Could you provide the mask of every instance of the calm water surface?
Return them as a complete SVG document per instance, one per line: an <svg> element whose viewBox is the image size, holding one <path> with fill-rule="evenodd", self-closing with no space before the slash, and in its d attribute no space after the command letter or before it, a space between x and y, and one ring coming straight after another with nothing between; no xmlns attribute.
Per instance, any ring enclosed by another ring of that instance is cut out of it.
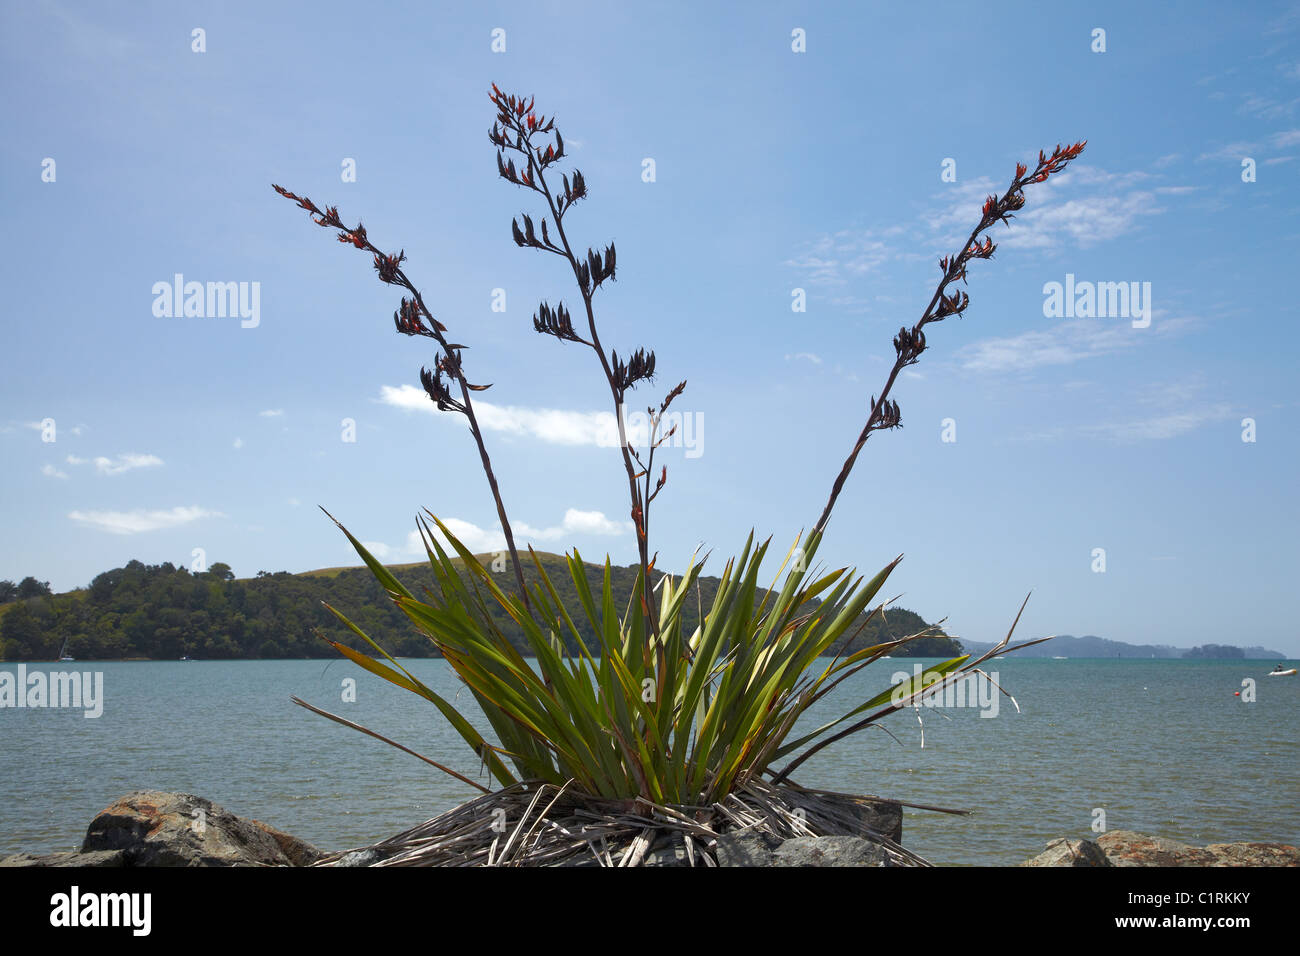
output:
<svg viewBox="0 0 1300 956"><path fill-rule="evenodd" d="M1130 829L1197 843L1245 840L1300 841L1300 678L1263 679L1272 662L1004 660L991 661L1001 684L1017 697L1020 713L1003 697L996 718L981 718L978 707L895 714L884 723L899 741L876 729L834 745L801 767L795 778L809 786L974 810L969 818L909 810L903 842L937 864L1015 864L1035 854L1053 837L1089 837L1094 808L1104 808L1109 829ZM290 694L354 720L472 776L478 762L431 705L342 661L47 663L30 669L103 671L104 715L88 720L77 710L0 709L0 855L22 851L42 853L77 848L93 815L126 791L149 788L197 793L331 850L367 844L443 811L474 795L470 789L406 754L292 705ZM883 660L845 684L812 717L820 723L887 686L894 671L911 670L913 660ZM433 689L450 698L458 694L457 678L440 659L403 662ZM1257 678L1258 701L1246 704L1234 696L1244 677ZM356 680L356 703L343 703L343 681ZM462 690L458 702L470 713L474 701Z"/></svg>

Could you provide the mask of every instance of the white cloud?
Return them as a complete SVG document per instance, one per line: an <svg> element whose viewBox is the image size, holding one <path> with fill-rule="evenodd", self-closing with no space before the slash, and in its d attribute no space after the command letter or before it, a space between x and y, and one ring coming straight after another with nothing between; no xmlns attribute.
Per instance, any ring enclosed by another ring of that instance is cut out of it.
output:
<svg viewBox="0 0 1300 956"><path fill-rule="evenodd" d="M1084 434L1129 443L1147 440L1160 440L1178 437L1206 424L1236 418L1230 406L1218 404L1131 421L1085 426L1082 430Z"/></svg>
<svg viewBox="0 0 1300 956"><path fill-rule="evenodd" d="M962 348L957 355L957 361L966 369L981 372L1022 371L1043 366L1067 364L1115 352L1139 343L1148 330L1132 328L1130 321L1119 319L1077 319L1055 322L1048 327L1012 336L982 340Z"/></svg>
<svg viewBox="0 0 1300 956"><path fill-rule="evenodd" d="M609 518L599 511L586 511L568 508L560 525L543 528L535 528L523 522L512 522L517 547L524 548L528 543L559 542L566 543L575 536L616 536L634 533L634 527L630 521L617 521ZM454 536L474 554L491 553L507 550L504 534L498 526L487 530L471 522L456 518L442 518L443 522ZM391 546L382 542L363 542L364 546L379 559L394 561L415 559L426 555L419 530L411 530L402 546ZM438 529L430 523L438 540L450 551L450 546Z"/></svg>
<svg viewBox="0 0 1300 956"><path fill-rule="evenodd" d="M375 557L381 561L387 561L393 553L393 549L383 542L369 541L361 541L362 546Z"/></svg>
<svg viewBox="0 0 1300 956"><path fill-rule="evenodd" d="M507 548L503 532L495 529L489 530L483 529L470 522L455 518L441 519L453 535L467 548L474 553L496 552ZM424 555L424 546L419 532L414 530L408 534L407 543L408 552L415 555ZM431 525L437 537L446 549L450 545L436 527ZM517 544L521 543L516 535Z"/></svg>
<svg viewBox="0 0 1300 956"><path fill-rule="evenodd" d="M804 360L810 362L815 365L822 365L822 359L816 354L808 352L801 352L797 353L785 355L785 361L800 360Z"/></svg>
<svg viewBox="0 0 1300 956"><path fill-rule="evenodd" d="M59 470L54 466L50 464L47 464L42 467L42 474L48 477L63 479L67 479L69 477L66 473Z"/></svg>
<svg viewBox="0 0 1300 956"><path fill-rule="evenodd" d="M618 444L616 419L612 412L581 412L566 410L497 405L477 400L473 405L478 422L486 430L522 436L531 436L550 443L573 446L586 445L613 447ZM382 386L380 401L385 404L410 411L437 413L436 407L423 390L410 384L398 387Z"/></svg>
<svg viewBox="0 0 1300 956"><path fill-rule="evenodd" d="M236 437L233 442L232 447L237 450L242 448L244 444L242 438Z"/></svg>
<svg viewBox="0 0 1300 956"><path fill-rule="evenodd" d="M80 423L76 425L58 429L61 431L65 431L79 437L86 430L88 430L88 426ZM45 427L44 421L20 422L21 427L37 431L43 431ZM0 430L1 431L8 431L12 428L6 427Z"/></svg>
<svg viewBox="0 0 1300 956"><path fill-rule="evenodd" d="M1069 245L1085 247L1115 239L1140 229L1144 218L1162 212L1156 201L1157 189L1177 193L1186 187L1149 187L1154 174L1140 170L1112 172L1085 165L1072 167L1060 177L1027 189L1028 203L1009 229L992 232L993 240L1008 248L1053 249ZM988 195L1003 193L1006 184L986 176L961 181L931 195L930 208L919 215L912 225L827 233L808 242L784 264L803 273L799 281L825 288L839 288L893 261L912 261L955 252L979 218L981 206ZM861 298L843 294L831 303L861 308Z"/></svg>
<svg viewBox="0 0 1300 956"><path fill-rule="evenodd" d="M1257 153L1260 147L1258 143L1238 141L1224 145L1213 151L1200 154L1197 161L1219 160L1238 161L1253 154Z"/></svg>
<svg viewBox="0 0 1300 956"><path fill-rule="evenodd" d="M74 511L67 514L71 520L95 529L111 533L126 535L175 527L205 518L224 517L221 513L197 506L179 506L166 510L153 510L137 509L130 511Z"/></svg>
<svg viewBox="0 0 1300 956"><path fill-rule="evenodd" d="M160 466L164 464L163 460L154 455L126 453L119 455L112 459L102 456L94 458L94 464L98 473L106 475L115 475L139 468Z"/></svg>
<svg viewBox="0 0 1300 956"><path fill-rule="evenodd" d="M68 465L79 466L93 463L98 474L111 476L120 474L139 468L163 466L164 462L160 457L150 454L123 453L113 458L98 456L93 459L82 458L74 455L68 455L65 459Z"/></svg>
<svg viewBox="0 0 1300 956"><path fill-rule="evenodd" d="M1280 101L1273 98L1252 93L1242 94L1243 100L1238 112L1267 120L1275 120L1292 114L1300 103L1300 98L1295 98L1288 101Z"/></svg>
<svg viewBox="0 0 1300 956"><path fill-rule="evenodd" d="M590 535L613 536L630 533L634 530L631 521L620 522L607 518L601 511L585 511L571 508L566 511L561 525L543 529L536 529L522 523L518 525L517 537L532 540L554 540L567 538L573 535Z"/></svg>
<svg viewBox="0 0 1300 956"><path fill-rule="evenodd" d="M269 409L258 412L260 416L270 418L284 416L284 409Z"/></svg>
<svg viewBox="0 0 1300 956"><path fill-rule="evenodd" d="M1031 208L1019 215L1012 228L998 243L1009 248L1054 248L1071 240L1081 248L1117 238L1136 229L1141 217L1159 213L1152 191L1133 191L1123 195L1091 197Z"/></svg>

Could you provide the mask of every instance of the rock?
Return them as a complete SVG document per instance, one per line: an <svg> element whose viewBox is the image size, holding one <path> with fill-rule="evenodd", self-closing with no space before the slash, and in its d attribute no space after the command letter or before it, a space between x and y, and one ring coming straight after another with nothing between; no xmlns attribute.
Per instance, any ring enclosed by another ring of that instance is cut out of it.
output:
<svg viewBox="0 0 1300 956"><path fill-rule="evenodd" d="M853 803L852 806L861 824L870 830L889 838L896 843L902 843L903 808L901 804L895 802L880 800L865 804Z"/></svg>
<svg viewBox="0 0 1300 956"><path fill-rule="evenodd" d="M189 794L139 790L114 802L92 821L82 847L83 854L99 851L120 852L126 866L307 866L325 855L305 842L259 822L243 819L206 799Z"/></svg>
<svg viewBox="0 0 1300 956"><path fill-rule="evenodd" d="M818 824L815 828L824 833L839 831L847 835L860 835L864 829L888 838L896 843L902 843L903 806L893 801L824 792L819 792L817 802L807 807L808 820Z"/></svg>
<svg viewBox="0 0 1300 956"><path fill-rule="evenodd" d="M640 865L650 867L687 867L691 865L686 849L684 837L680 831L670 831L666 836L662 836L653 843ZM696 858L698 862L703 850L696 843Z"/></svg>
<svg viewBox="0 0 1300 956"><path fill-rule="evenodd" d="M1130 867L1139 866L1214 866L1214 857L1203 849L1165 838L1144 835L1131 831L1119 830L1103 834L1097 842L1114 866Z"/></svg>
<svg viewBox="0 0 1300 956"><path fill-rule="evenodd" d="M878 844L864 838L843 835L814 837L807 836L785 839L770 833L751 829L724 834L717 839L716 855L719 866L762 867L766 866L793 867L893 866L889 854Z"/></svg>
<svg viewBox="0 0 1300 956"><path fill-rule="evenodd" d="M1088 867L1109 867L1113 865L1099 845L1091 840L1080 840L1074 841L1062 838L1049 843L1045 852L1030 860L1020 864L1022 866L1065 866Z"/></svg>
<svg viewBox="0 0 1300 956"><path fill-rule="evenodd" d="M1212 844L1205 847L1205 851L1215 857L1215 866L1288 867L1300 866L1300 848L1285 844L1266 842L1252 842L1248 843Z"/></svg>
<svg viewBox="0 0 1300 956"><path fill-rule="evenodd" d="M775 852L784 842L783 838L769 832L749 829L736 831L720 835L717 839L716 856L719 866L747 867L772 866Z"/></svg>
<svg viewBox="0 0 1300 956"><path fill-rule="evenodd" d="M373 848L354 850L346 853L331 865L338 867L368 867L384 859L383 855Z"/></svg>
<svg viewBox="0 0 1300 956"><path fill-rule="evenodd" d="M0 867L122 867L127 865L124 853L119 851L97 851L86 853L71 851L39 856L22 853L0 859Z"/></svg>
<svg viewBox="0 0 1300 956"><path fill-rule="evenodd" d="M1088 840L1056 840L1049 844L1046 852L1020 865L1027 866L1210 867L1253 866L1300 866L1300 849L1285 844L1260 842L1221 844L1199 847L1164 838L1145 835L1131 831L1117 830L1102 835L1095 842Z"/></svg>
<svg viewBox="0 0 1300 956"><path fill-rule="evenodd" d="M806 836L786 840L774 853L773 865L783 867L838 867L861 866L893 866L892 860L882 846L864 838L849 836L830 836L812 837Z"/></svg>
<svg viewBox="0 0 1300 956"><path fill-rule="evenodd" d="M1119 830L1104 834L1097 841L1115 866L1300 866L1300 849L1285 844L1261 842L1220 844L1198 847L1163 838L1148 836L1130 831Z"/></svg>

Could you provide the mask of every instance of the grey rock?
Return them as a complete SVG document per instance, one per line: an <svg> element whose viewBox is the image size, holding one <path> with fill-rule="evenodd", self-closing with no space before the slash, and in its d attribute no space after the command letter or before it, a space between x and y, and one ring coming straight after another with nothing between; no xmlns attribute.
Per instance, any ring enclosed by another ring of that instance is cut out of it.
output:
<svg viewBox="0 0 1300 956"><path fill-rule="evenodd" d="M865 832L886 837L896 843L902 843L903 806L897 802L873 798L823 792L818 794L816 803L804 807L809 822L815 824L814 828L823 833L841 833L845 835L861 835Z"/></svg>
<svg viewBox="0 0 1300 956"><path fill-rule="evenodd" d="M350 851L332 865L339 867L365 867L373 865L384 858L376 849L366 849Z"/></svg>
<svg viewBox="0 0 1300 956"><path fill-rule="evenodd" d="M719 866L760 867L770 866L791 867L893 866L890 856L882 846L868 839L848 835L808 836L785 839L771 833L751 829L723 834L717 839L716 856Z"/></svg>
<svg viewBox="0 0 1300 956"><path fill-rule="evenodd" d="M773 865L783 867L814 867L893 866L892 860L884 848L878 843L859 837L835 835L815 837L807 836L786 840L774 853Z"/></svg>
<svg viewBox="0 0 1300 956"><path fill-rule="evenodd" d="M750 867L772 866L775 852L784 842L783 838L769 832L750 829L731 832L718 836L716 848L716 858L719 866Z"/></svg>
<svg viewBox="0 0 1300 956"><path fill-rule="evenodd" d="M206 799L190 794L155 791L137 791L114 802L92 821L81 849L84 854L98 851L121 852L126 866L307 866L325 855L305 842L259 822L241 818Z"/></svg>
<svg viewBox="0 0 1300 956"><path fill-rule="evenodd" d="M686 849L684 837L679 831L673 831L668 835L655 841L650 850L641 862L640 866L665 867L687 867L691 865ZM701 850L697 849L696 856L698 861Z"/></svg>
<svg viewBox="0 0 1300 956"><path fill-rule="evenodd" d="M880 800L863 804L853 803L852 807L862 825L874 832L887 837L896 843L902 843L903 808L901 804L895 802Z"/></svg>
<svg viewBox="0 0 1300 956"><path fill-rule="evenodd" d="M121 867L126 866L125 854L121 851L96 851L87 853L69 851L41 856L35 856L23 853L0 859L0 867Z"/></svg>
<svg viewBox="0 0 1300 956"><path fill-rule="evenodd" d="M1044 852L1020 865L1037 867L1044 866L1106 867L1114 866L1099 845L1091 840L1071 840L1063 838L1050 842Z"/></svg>

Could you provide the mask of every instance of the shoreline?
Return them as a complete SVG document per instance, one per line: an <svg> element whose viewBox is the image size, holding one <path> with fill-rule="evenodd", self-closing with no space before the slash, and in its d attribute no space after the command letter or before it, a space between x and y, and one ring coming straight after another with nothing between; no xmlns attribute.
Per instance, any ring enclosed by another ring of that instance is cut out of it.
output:
<svg viewBox="0 0 1300 956"><path fill-rule="evenodd" d="M92 818L80 849L42 854L18 853L0 857L0 868L39 867L231 867L254 866L299 867L358 867L383 865L402 851L396 837L386 837L368 847L326 851L261 821L240 817L203 797L178 792L141 790L120 797ZM726 831L707 844L711 866L770 867L930 865L943 868L963 866L931 860L917 864L884 849L902 844L902 804L873 798L862 825L883 828L850 833L790 837L755 829ZM1062 837L1049 841L1043 851L1016 864L983 864L998 867L1300 867L1300 848L1274 841L1241 841L1200 846L1126 830L1114 830L1082 838ZM690 866L689 853L665 828L633 864L645 866ZM592 866L608 864L580 856L543 866ZM465 809L464 804L433 819L440 820Z"/></svg>

